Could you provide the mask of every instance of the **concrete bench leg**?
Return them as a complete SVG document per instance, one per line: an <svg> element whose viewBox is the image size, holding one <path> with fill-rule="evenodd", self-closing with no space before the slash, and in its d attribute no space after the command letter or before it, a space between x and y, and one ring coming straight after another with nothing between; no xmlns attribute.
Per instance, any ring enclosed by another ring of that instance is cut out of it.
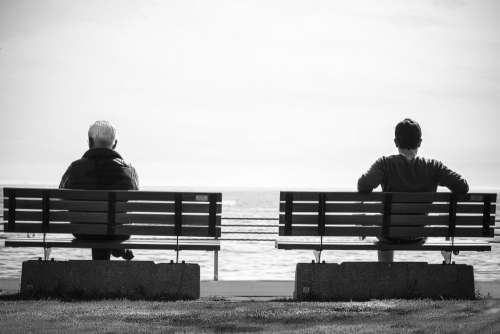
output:
<svg viewBox="0 0 500 334"><path fill-rule="evenodd" d="M163 263L157 264L147 261L25 261L22 267L21 292L22 297L29 298L51 297L93 299L111 298L152 299L172 300L187 299L198 299L200 295L200 269L198 264L174 263Z"/></svg>
<svg viewBox="0 0 500 334"><path fill-rule="evenodd" d="M390 263L368 262L338 263L297 263L295 286L295 297L300 300L336 300L340 301L397 298L403 298L407 299L420 298L475 299L473 267L468 265L448 265L408 262Z"/></svg>

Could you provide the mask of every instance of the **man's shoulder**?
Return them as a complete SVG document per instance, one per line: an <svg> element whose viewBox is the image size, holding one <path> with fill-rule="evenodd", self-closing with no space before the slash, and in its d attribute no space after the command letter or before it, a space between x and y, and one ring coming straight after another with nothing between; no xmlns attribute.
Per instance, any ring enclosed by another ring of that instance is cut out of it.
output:
<svg viewBox="0 0 500 334"><path fill-rule="evenodd" d="M401 159L399 155L385 155L378 158L375 163L377 164L381 164L393 162Z"/></svg>
<svg viewBox="0 0 500 334"><path fill-rule="evenodd" d="M388 155L379 157L376 162L379 163L396 163L402 161L406 161L406 160L402 155L398 154L393 154L395 155ZM423 164L430 166L437 167L441 166L444 164L442 162L434 158L432 158L417 156L414 160L415 162Z"/></svg>
<svg viewBox="0 0 500 334"><path fill-rule="evenodd" d="M115 158L114 160L113 158L113 163L118 166L124 168L130 169L134 169L134 168L131 163L127 161L122 158Z"/></svg>
<svg viewBox="0 0 500 334"><path fill-rule="evenodd" d="M437 168L444 165L443 164L440 160L434 158L422 157L420 156L415 158L416 160L417 161L428 166Z"/></svg>
<svg viewBox="0 0 500 334"><path fill-rule="evenodd" d="M107 165L111 167L112 166L127 169L134 169L134 168L131 163L125 160L120 156L121 157L116 157L112 159L108 160ZM82 168L91 167L94 165L91 160L85 157L76 160L71 163L68 169L77 169Z"/></svg>
<svg viewBox="0 0 500 334"><path fill-rule="evenodd" d="M402 157L401 156L397 154L394 154L390 155L386 155L381 157L380 159L388 161L394 160L398 160Z"/></svg>

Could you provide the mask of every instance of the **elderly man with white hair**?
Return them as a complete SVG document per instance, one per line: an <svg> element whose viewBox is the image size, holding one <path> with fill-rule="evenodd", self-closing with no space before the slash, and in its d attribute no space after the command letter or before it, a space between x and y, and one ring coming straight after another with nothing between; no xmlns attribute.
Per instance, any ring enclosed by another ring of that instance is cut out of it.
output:
<svg viewBox="0 0 500 334"><path fill-rule="evenodd" d="M59 187L64 189L113 190L138 190L138 178L135 169L120 156L115 150L117 144L116 131L113 125L106 121L98 121L90 126L88 133L88 138L89 150L85 152L82 158L73 162L64 174ZM129 260L133 257L132 251L128 250L92 249L92 258L95 260L109 260L111 255ZM126 235L107 236L75 234L75 238L89 240L126 240L130 237Z"/></svg>

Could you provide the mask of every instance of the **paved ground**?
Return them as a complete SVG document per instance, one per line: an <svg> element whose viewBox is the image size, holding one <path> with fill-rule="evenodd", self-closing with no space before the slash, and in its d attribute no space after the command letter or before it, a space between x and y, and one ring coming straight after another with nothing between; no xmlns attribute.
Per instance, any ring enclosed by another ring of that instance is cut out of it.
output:
<svg viewBox="0 0 500 334"><path fill-rule="evenodd" d="M294 286L294 281L248 281L242 280L240 281L201 281L201 298L221 298L233 300L266 300L286 298L292 298ZM476 282L476 288L481 297L496 298L500 298L500 281L494 281L492 282ZM20 279L0 279L0 294L11 294L16 293L19 289L20 283Z"/></svg>

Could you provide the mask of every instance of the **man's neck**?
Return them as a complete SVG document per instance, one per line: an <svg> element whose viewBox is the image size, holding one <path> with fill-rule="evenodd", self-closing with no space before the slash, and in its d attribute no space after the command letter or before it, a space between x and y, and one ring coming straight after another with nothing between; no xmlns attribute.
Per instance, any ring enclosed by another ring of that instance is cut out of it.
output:
<svg viewBox="0 0 500 334"><path fill-rule="evenodd" d="M102 149L115 150L111 147L103 146L93 146L88 148L91 150L92 149Z"/></svg>
<svg viewBox="0 0 500 334"><path fill-rule="evenodd" d="M399 154L404 156L407 160L414 160L418 153L418 148L416 149L406 149L398 148L399 152Z"/></svg>

